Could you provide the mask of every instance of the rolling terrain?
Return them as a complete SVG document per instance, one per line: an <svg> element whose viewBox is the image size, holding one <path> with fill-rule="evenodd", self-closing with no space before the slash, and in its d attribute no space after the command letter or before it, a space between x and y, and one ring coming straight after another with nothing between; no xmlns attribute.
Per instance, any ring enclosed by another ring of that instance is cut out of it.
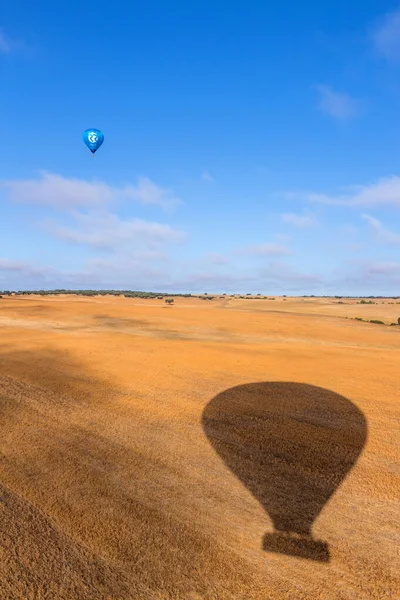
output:
<svg viewBox="0 0 400 600"><path fill-rule="evenodd" d="M151 600L334 600L382 600L400 597L399 459L400 327L389 326L400 317L400 305L389 299L362 306L354 300L279 298L275 300L219 298L206 302L198 298L177 298L171 307L163 301L106 296L89 298L63 295L0 298L0 599L5 600ZM357 321L383 320L384 325Z"/></svg>

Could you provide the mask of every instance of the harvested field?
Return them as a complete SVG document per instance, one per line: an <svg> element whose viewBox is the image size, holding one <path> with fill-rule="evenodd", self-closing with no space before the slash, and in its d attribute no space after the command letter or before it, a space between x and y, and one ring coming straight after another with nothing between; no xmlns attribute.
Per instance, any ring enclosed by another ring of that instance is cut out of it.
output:
<svg viewBox="0 0 400 600"><path fill-rule="evenodd" d="M0 299L0 599L5 600L270 600L382 600L400 597L400 467L399 463L400 327L389 327L400 315L398 300L385 299L361 306L354 300L279 298L275 300L218 298L208 302L195 298L177 298L171 307L163 301L107 297L14 297ZM354 318L384 321L384 325L358 321Z"/></svg>

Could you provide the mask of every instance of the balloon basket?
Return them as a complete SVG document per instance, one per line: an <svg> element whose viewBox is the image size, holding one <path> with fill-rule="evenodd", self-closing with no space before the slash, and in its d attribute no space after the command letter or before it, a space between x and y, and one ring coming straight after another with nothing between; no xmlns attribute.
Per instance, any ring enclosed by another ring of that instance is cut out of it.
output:
<svg viewBox="0 0 400 600"><path fill-rule="evenodd" d="M304 536L288 533L280 532L266 533L263 539L263 550L269 552L278 553L321 562L329 562L330 558L329 549L328 545L324 542L312 538L308 536Z"/></svg>

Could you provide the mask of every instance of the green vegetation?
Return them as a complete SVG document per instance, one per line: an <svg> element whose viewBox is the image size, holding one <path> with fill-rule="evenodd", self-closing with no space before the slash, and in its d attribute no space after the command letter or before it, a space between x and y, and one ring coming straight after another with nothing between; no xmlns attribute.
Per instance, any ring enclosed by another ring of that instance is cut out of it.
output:
<svg viewBox="0 0 400 600"><path fill-rule="evenodd" d="M359 317L356 317L353 319L361 322L370 323L376 324L385 325L387 324L384 321L376 319L367 320L363 318ZM400 316L398 319L398 323L393 322L388 325L390 326L400 326ZM350 317L346 317L344 318L348 318Z"/></svg>
<svg viewBox="0 0 400 600"><path fill-rule="evenodd" d="M169 304L170 305L174 303L174 299L172 298L167 298L166 300L165 298L165 303Z"/></svg>

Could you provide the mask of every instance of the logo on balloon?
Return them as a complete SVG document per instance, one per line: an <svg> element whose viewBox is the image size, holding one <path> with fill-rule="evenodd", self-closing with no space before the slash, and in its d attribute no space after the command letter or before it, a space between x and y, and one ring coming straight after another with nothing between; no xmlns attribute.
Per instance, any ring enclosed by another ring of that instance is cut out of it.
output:
<svg viewBox="0 0 400 600"><path fill-rule="evenodd" d="M83 133L83 140L85 144L91 152L93 156L103 143L104 139L104 136L102 132L94 128L94 129L88 128Z"/></svg>

